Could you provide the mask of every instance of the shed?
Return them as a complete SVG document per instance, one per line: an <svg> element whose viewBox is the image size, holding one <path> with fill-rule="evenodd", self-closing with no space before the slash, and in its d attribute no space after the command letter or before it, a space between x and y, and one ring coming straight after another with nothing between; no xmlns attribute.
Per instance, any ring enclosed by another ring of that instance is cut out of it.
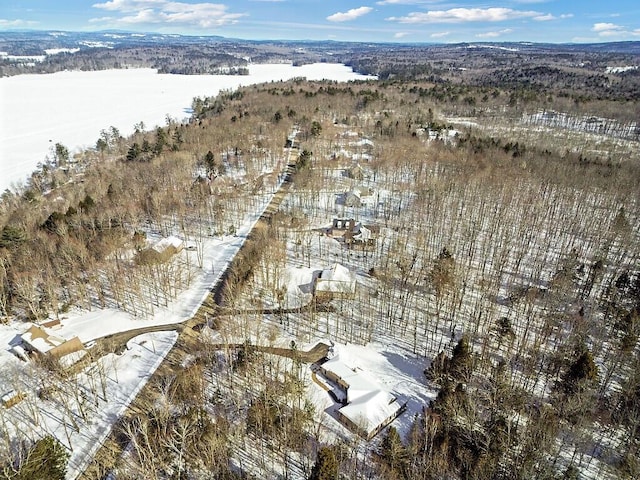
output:
<svg viewBox="0 0 640 480"><path fill-rule="evenodd" d="M3 406L8 409L21 402L26 396L23 392L18 391L14 390L10 390L12 391L8 392L1 397L1 402Z"/></svg>

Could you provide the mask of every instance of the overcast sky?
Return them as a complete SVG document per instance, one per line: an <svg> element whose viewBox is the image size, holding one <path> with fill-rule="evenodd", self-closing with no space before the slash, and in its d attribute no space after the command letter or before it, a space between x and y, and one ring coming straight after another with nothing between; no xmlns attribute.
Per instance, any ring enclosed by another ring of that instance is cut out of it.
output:
<svg viewBox="0 0 640 480"><path fill-rule="evenodd" d="M201 0L0 0L0 31L20 29L88 31L115 29L139 32L153 32L198 35L216 35L249 39L296 39L395 42L529 41L536 42L599 42L629 40L640 40L640 2L636 0L543 0L473 1L451 2L444 0L387 0L373 1L331 0L227 0L224 4Z"/></svg>

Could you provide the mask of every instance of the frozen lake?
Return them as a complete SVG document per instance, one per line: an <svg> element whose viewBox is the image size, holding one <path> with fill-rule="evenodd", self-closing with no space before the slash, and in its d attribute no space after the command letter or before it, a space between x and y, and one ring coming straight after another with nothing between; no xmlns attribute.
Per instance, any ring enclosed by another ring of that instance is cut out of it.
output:
<svg viewBox="0 0 640 480"><path fill-rule="evenodd" d="M114 126L125 136L133 132L134 125L143 121L146 129L165 124L167 115L178 120L189 117L192 98L198 96L212 96L224 89L233 89L245 85L303 77L312 80L325 79L343 81L373 78L356 74L345 65L321 63L296 67L286 64L250 65L248 76L200 75L195 76L159 74L152 69L109 70L88 72L70 71L44 75L28 75L0 78L0 192L24 181L49 154L53 145L61 143L74 152L87 147L94 147L101 130Z"/></svg>

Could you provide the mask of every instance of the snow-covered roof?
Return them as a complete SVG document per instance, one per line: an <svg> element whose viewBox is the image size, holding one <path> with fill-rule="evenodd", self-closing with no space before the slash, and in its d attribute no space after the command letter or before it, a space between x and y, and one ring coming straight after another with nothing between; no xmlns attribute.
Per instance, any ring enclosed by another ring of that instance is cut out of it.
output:
<svg viewBox="0 0 640 480"><path fill-rule="evenodd" d="M313 284L319 272L318 269L303 267L287 267L278 279L278 288L285 288L284 307L291 308L301 307L307 304L312 300Z"/></svg>
<svg viewBox="0 0 640 480"><path fill-rule="evenodd" d="M387 420L395 415L403 407L396 401L396 397L379 385L373 378L357 368L353 368L345 363L338 354L336 355L322 365L323 369L340 378L347 386L347 404L339 409L340 414L362 429L368 434L376 429Z"/></svg>
<svg viewBox="0 0 640 480"><path fill-rule="evenodd" d="M61 345L67 341L67 339L52 334L45 328L34 325L27 330L21 337L23 342L27 344L32 348L42 353L45 353L52 349Z"/></svg>
<svg viewBox="0 0 640 480"><path fill-rule="evenodd" d="M359 228L359 233L353 237L354 239L363 241L367 241L371 239L372 239L372 231L368 228L364 226L360 225Z"/></svg>
<svg viewBox="0 0 640 480"><path fill-rule="evenodd" d="M6 402L10 401L13 398L18 395L18 392L14 391L16 390L13 390L3 395L2 395L1 399L3 403Z"/></svg>
<svg viewBox="0 0 640 480"><path fill-rule="evenodd" d="M178 250L182 247L183 241L179 238L175 236L168 236L170 237L163 238L153 245L151 248L159 253L164 253L170 246Z"/></svg>
<svg viewBox="0 0 640 480"><path fill-rule="evenodd" d="M81 360L89 352L86 350L80 350L63 355L59 358L59 362L63 367L67 368L75 364Z"/></svg>
<svg viewBox="0 0 640 480"><path fill-rule="evenodd" d="M354 153L351 157L353 161L362 160L370 161L373 159L372 155L365 153Z"/></svg>
<svg viewBox="0 0 640 480"><path fill-rule="evenodd" d="M288 266L281 275L279 285L287 288L287 290L294 290L302 285L308 285L312 283L314 278L314 274L317 270L312 268L302 267L296 267Z"/></svg>
<svg viewBox="0 0 640 480"><path fill-rule="evenodd" d="M14 399L18 399L22 396L21 392L15 390L11 390L11 391L2 395L1 400L2 404L6 405L13 401Z"/></svg>
<svg viewBox="0 0 640 480"><path fill-rule="evenodd" d="M356 142L352 142L351 145L356 146L372 146L375 144L370 139L364 138Z"/></svg>
<svg viewBox="0 0 640 480"><path fill-rule="evenodd" d="M388 419L396 414L402 407L395 397L389 393L379 390L374 390L368 392L339 410L340 413L368 433L373 431Z"/></svg>
<svg viewBox="0 0 640 480"><path fill-rule="evenodd" d="M357 370L353 368L348 366L341 360L339 355L335 355L323 364L322 363L322 368L327 371L331 372L341 379L345 380L346 383L350 385L349 379L357 375Z"/></svg>
<svg viewBox="0 0 640 480"><path fill-rule="evenodd" d="M358 198L360 198L362 195L362 193L360 189L359 188L355 188L349 192L348 195L352 195Z"/></svg>
<svg viewBox="0 0 640 480"><path fill-rule="evenodd" d="M349 282L353 280L352 275L348 268L338 263L334 263L332 266L322 271L321 278L324 280L340 281L345 282Z"/></svg>
<svg viewBox="0 0 640 480"><path fill-rule="evenodd" d="M355 292L356 282L355 278L351 272L345 267L339 263L335 263L330 267L323 270L316 284L316 292L353 293Z"/></svg>
<svg viewBox="0 0 640 480"><path fill-rule="evenodd" d="M67 338L60 335L54 335L51 330L41 325L32 325L28 330L21 335L21 339L23 343L28 349L36 351L42 354L49 353L56 355L63 355L79 351L85 349L77 336Z"/></svg>

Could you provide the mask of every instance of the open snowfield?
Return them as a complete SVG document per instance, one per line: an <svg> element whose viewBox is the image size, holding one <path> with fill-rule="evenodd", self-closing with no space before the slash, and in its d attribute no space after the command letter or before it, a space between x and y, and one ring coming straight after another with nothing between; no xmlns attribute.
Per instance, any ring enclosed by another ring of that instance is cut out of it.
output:
<svg viewBox="0 0 640 480"><path fill-rule="evenodd" d="M192 99L197 96L214 96L220 91L246 85L302 77L312 80L324 79L342 81L372 78L354 73L350 68L340 64L322 63L295 67L289 64L251 65L247 76L207 75L181 75L159 74L153 69L110 70L89 72L71 71L45 75L28 75L0 78L0 192L22 182L43 161L57 142L63 144L73 153L83 148L95 146L101 130L114 126L125 136L133 132L134 125L143 122L147 130L165 124L167 116L179 120L189 117Z"/></svg>

